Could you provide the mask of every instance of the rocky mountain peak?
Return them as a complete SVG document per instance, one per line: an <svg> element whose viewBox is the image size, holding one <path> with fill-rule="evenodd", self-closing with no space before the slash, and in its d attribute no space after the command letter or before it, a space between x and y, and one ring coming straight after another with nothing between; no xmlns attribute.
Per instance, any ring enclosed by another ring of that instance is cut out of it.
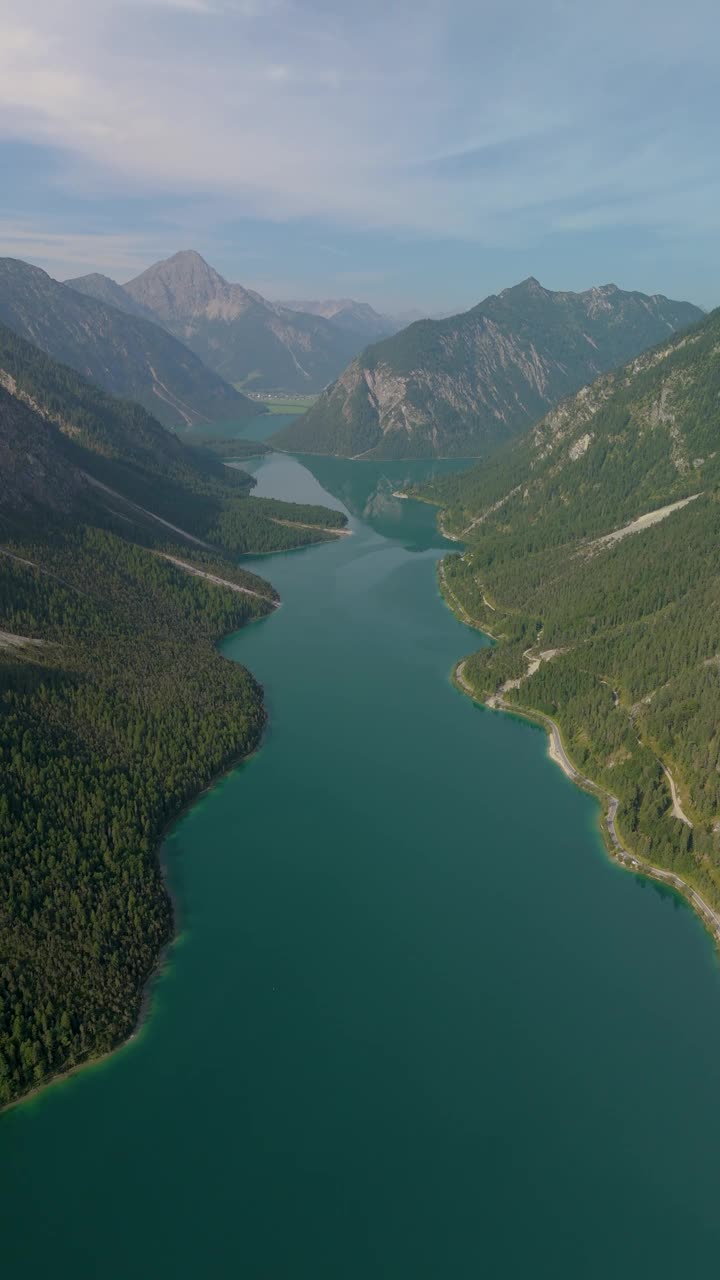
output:
<svg viewBox="0 0 720 1280"><path fill-rule="evenodd" d="M535 277L531 276L520 282L501 291L498 298L512 302L521 303L529 298L540 299L547 299L552 296L551 291L547 290ZM485 305L486 300L478 305L478 309Z"/></svg>
<svg viewBox="0 0 720 1280"><path fill-rule="evenodd" d="M124 286L125 291L139 304L151 310L160 321L170 328L185 325L197 316L221 315L225 318L239 314L251 304L251 295L239 285L230 284L194 250L183 250L149 268Z"/></svg>
<svg viewBox="0 0 720 1280"><path fill-rule="evenodd" d="M183 250L152 266L123 287L127 297L150 312L153 318L224 378L235 384L252 378L255 389L322 390L367 341L387 333L385 326L371 325L364 316L358 321L354 312L340 311L333 323L322 314L308 314L288 309L237 283L228 282L194 250Z"/></svg>

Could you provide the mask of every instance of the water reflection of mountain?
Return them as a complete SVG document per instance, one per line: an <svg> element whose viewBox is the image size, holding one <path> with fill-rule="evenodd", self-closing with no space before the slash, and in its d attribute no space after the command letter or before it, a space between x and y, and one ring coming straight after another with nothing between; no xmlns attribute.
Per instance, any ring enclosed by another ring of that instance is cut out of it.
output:
<svg viewBox="0 0 720 1280"><path fill-rule="evenodd" d="M421 551L433 546L443 545L445 541L436 530L436 508L394 496L402 488L433 476L467 468L473 463L464 459L372 462L356 461L332 457L301 455L301 461L324 488L343 503L351 514L367 521L383 535L400 541L406 549Z"/></svg>

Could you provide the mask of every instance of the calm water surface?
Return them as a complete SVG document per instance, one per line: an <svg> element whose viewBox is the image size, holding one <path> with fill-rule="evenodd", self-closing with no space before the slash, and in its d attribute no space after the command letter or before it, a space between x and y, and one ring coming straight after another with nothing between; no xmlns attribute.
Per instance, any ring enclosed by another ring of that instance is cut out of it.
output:
<svg viewBox="0 0 720 1280"><path fill-rule="evenodd" d="M294 413L288 414L267 412L248 419L242 419L236 422L229 421L194 426L192 432L192 440L197 443L203 439L242 439L254 441L263 441L295 420L298 415Z"/></svg>
<svg viewBox="0 0 720 1280"><path fill-rule="evenodd" d="M470 1280L476 1277L551 1277L555 1280L672 1279L715 1275L720 1237L719 976L711 945L689 910L606 861L596 829L596 806L548 761L541 731L475 707L450 686L449 670L478 640L446 610L435 588L435 561L443 550L431 509L391 498L393 486L413 468L273 456L254 463L259 492L303 500L347 501L355 535L320 548L249 562L278 586L284 605L275 615L225 642L226 654L249 665L265 685L271 723L262 751L202 799L168 839L165 854L179 904L181 931L142 1035L121 1053L0 1117L0 1255L4 1278L241 1277L245 1280Z"/></svg>

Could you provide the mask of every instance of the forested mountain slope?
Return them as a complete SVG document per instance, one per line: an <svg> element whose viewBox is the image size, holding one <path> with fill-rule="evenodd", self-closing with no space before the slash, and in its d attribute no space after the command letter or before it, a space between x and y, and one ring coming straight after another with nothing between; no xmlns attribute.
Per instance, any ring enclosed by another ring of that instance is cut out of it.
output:
<svg viewBox="0 0 720 1280"><path fill-rule="evenodd" d="M497 456L491 465L442 480L427 496L445 506L443 527L466 544L465 552L444 561L444 584L449 599L500 641L466 661L462 676L483 699L500 693L505 701L555 717L577 768L621 799L617 825L626 844L649 862L675 870L718 906L720 896L720 558L720 310L691 331L646 354L562 404L534 428L528 439ZM678 791L673 804L670 776Z"/></svg>
<svg viewBox="0 0 720 1280"><path fill-rule="evenodd" d="M164 328L139 314L131 314L52 280L43 270L20 261L0 258L0 321L59 361L64 362L107 391L140 403L166 425L181 431L201 423L238 420L258 414L258 406L229 385Z"/></svg>
<svg viewBox="0 0 720 1280"><path fill-rule="evenodd" d="M167 538L172 533L152 516L179 526L195 538L236 554L283 549L327 539L328 535L317 529L279 525L275 502L251 497L253 482L245 472L225 467L215 453L185 444L136 404L122 401L105 393L0 324L0 385L54 428L54 454L74 463L76 478L89 475L135 505L114 518L120 530L131 518L133 538ZM324 508L302 507L297 515L292 504L284 504L286 519L335 528L344 518ZM95 489L96 520L108 521L118 501ZM86 502L90 500L87 484L83 485Z"/></svg>
<svg viewBox="0 0 720 1280"><path fill-rule="evenodd" d="M674 332L700 319L703 313L691 304L622 291L612 284L581 293L551 292L531 279L484 300L470 311L447 319L420 321L388 339L366 349L304 415L275 437L278 447L310 452L383 458L482 455L528 427L560 399Z"/></svg>
<svg viewBox="0 0 720 1280"><path fill-rule="evenodd" d="M272 611L278 599L270 584L236 566L226 549L271 550L333 536L292 522L338 527L344 520L337 512L251 498L249 477L227 471L212 457L188 449L137 406L116 401L0 327L0 919L0 1105L122 1041L136 1022L144 986L172 929L171 911L155 852L163 827L216 773L257 746L264 721L261 690L246 670L221 658L215 644L222 635Z"/></svg>

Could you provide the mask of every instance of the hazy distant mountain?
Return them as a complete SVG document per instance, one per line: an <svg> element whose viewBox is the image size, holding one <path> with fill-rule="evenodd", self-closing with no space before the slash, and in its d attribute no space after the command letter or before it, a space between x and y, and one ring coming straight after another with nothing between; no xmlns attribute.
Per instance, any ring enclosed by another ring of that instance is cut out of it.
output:
<svg viewBox="0 0 720 1280"><path fill-rule="evenodd" d="M65 285L86 296L115 307L131 315L149 320L157 324L156 318L151 311L136 302L124 288L109 277L99 273L92 273L81 277L65 280Z"/></svg>
<svg viewBox="0 0 720 1280"><path fill-rule="evenodd" d="M272 303L242 285L229 283L194 251L183 251L153 266L122 287L135 303L152 313L156 320L190 347L211 368L233 383L241 383L258 390L319 391L332 380L367 340L352 328L319 314L313 315Z"/></svg>
<svg viewBox="0 0 720 1280"><path fill-rule="evenodd" d="M396 331L407 327L412 323L429 318L442 318L442 315L435 314L434 317L431 313L415 308L409 309L393 314L393 324Z"/></svg>
<svg viewBox="0 0 720 1280"><path fill-rule="evenodd" d="M259 407L227 384L161 326L138 315L132 315L51 279L43 270L18 260L0 258L0 320L25 338L109 392L139 402L167 426L182 430L203 422L230 421L257 414Z"/></svg>
<svg viewBox="0 0 720 1280"><path fill-rule="evenodd" d="M694 305L606 286L580 293L550 292L532 278L490 297L468 312L442 320L423 320L366 349L303 416L275 438L281 446L310 452L399 458L418 456L476 456L527 427L562 398L704 315Z"/></svg>
<svg viewBox="0 0 720 1280"><path fill-rule="evenodd" d="M278 304L287 309L324 317L350 334L357 335L367 343L389 336L403 326L397 323L391 318L377 312L368 304L345 298L320 301L284 301Z"/></svg>

